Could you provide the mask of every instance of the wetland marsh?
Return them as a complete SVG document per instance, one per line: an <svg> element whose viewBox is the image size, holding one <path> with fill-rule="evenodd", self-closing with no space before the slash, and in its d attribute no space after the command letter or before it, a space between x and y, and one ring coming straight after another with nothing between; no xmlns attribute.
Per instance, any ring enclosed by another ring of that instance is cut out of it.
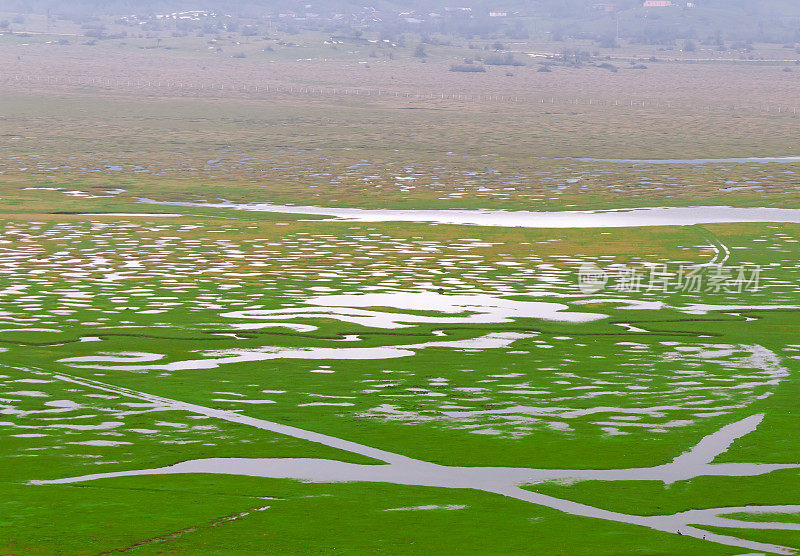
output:
<svg viewBox="0 0 800 556"><path fill-rule="evenodd" d="M798 117L788 112L698 110L681 87L669 91L671 106L468 104L457 98L357 97L136 92L65 85L2 83L0 182L0 553L266 554L793 554L800 550L800 458L797 405L800 394L800 162L795 145ZM629 87L650 95L674 73L708 101L719 81L741 85L736 102L785 102L798 83L788 72L766 88L764 65L704 68L676 62ZM177 48L145 50L146 41L133 38L97 45L135 71L179 79L195 64L218 76L230 63L175 37L163 39ZM366 50L337 51L338 61L288 58L278 49L269 78L308 87L309 74L329 87L368 83L377 76L335 71L367 57ZM614 73L558 67L553 77L522 66L510 88L573 91L593 87L608 102L623 87ZM415 87L430 87L436 69L446 72L458 44L433 48L424 66L404 50L384 65ZM2 60L29 55L32 69L54 67L49 44L3 35ZM111 63L84 44L62 48L65 75L86 59L101 73ZM466 94L490 85L446 74ZM245 65L274 55L262 47Z"/></svg>

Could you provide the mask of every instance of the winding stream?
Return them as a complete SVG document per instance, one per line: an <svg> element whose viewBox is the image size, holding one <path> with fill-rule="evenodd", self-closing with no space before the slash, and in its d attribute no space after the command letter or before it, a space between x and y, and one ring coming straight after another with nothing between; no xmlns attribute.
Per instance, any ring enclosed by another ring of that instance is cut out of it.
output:
<svg viewBox="0 0 800 556"><path fill-rule="evenodd" d="M433 210L367 209L355 208L283 205L266 203L196 202L173 202L139 198L140 202L159 205L210 208L320 216L328 216L341 220L357 222L423 222L443 224L472 225L500 227L549 228L606 228L652 226L683 226L701 224L742 222L761 223L769 222L800 223L800 209L752 207L704 206L692 207L661 207L588 211L540 211L476 210Z"/></svg>

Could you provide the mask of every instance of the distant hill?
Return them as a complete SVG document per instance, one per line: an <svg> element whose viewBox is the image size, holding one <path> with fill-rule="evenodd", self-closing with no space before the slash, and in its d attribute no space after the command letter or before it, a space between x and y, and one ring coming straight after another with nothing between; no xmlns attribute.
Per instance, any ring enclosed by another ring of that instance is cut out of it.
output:
<svg viewBox="0 0 800 556"><path fill-rule="evenodd" d="M451 0L242 0L4 0L2 12L44 13L48 8L54 13L65 13L83 11L111 15L205 9L230 13L258 11L333 12L348 12L359 10L365 7L400 12L415 10L426 12L442 10L448 7L469 7L477 14L485 14L491 11L519 11L549 15L553 17L579 17L593 11L601 4L614 4L621 10L642 6L642 0L620 0L609 2L597 0L501 0L495 1ZM695 0L694 4L699 7L715 9L737 15L756 15L768 17L800 17L800 3L795 0ZM686 5L686 0L673 2L679 5Z"/></svg>
<svg viewBox="0 0 800 556"><path fill-rule="evenodd" d="M2 11L6 13L43 13L49 10L53 16L74 19L129 15L150 15L189 10L207 10L240 18L259 19L270 15L287 14L307 28L338 14L353 16L373 13L375 17L349 18L348 23L379 31L391 28L398 32L414 32L477 35L502 34L510 29L519 36L548 32L560 37L600 38L619 33L622 38L644 42L669 42L677 39L766 41L771 42L800 42L800 0L673 0L673 7L644 8L642 0L527 0L228 0L3 0ZM401 18L403 11L412 15ZM470 12L453 8L470 8ZM496 17L488 17L491 11Z"/></svg>

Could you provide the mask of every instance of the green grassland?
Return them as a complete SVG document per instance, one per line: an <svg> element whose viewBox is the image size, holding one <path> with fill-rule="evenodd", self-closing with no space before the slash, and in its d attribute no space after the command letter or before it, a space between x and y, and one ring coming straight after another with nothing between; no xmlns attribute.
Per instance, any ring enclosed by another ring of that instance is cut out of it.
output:
<svg viewBox="0 0 800 556"><path fill-rule="evenodd" d="M797 116L789 111L698 109L679 86L670 107L491 102L385 96L195 94L10 83L1 89L0 197L0 554L259 554L746 554L752 550L625 523L580 516L479 489L427 487L378 482L319 482L220 474L156 474L41 485L29 482L155 468L206 458L306 458L378 466L382 462L360 453L218 417L216 410L319 433L437 465L585 470L664 465L724 426L763 413L763 421L714 457L716 463L797 464L800 327L800 225L775 223L560 230L333 220L301 215L145 204L138 200L263 202L364 208L565 210L702 205L798 208L798 163L647 164L576 160L580 158L681 159L796 155ZM694 509L797 504L798 469L785 469L751 477L699 476L668 484L653 480L532 482L526 491L635 516L661 516ZM745 291L614 289L587 294L578 288L579 268L587 262L608 269L707 264L720 256L720 247L731 255L725 264L761 267L760 288ZM15 60L22 38L3 36L2 56L40 68L68 60L72 71L93 47L145 74L173 64L177 73L203 61L198 45L177 39L151 51L136 42L68 46L48 61L44 49ZM230 70L236 79L266 60L275 65L275 82L369 87L381 78L341 70L363 55L334 50L342 65L300 64L288 53L264 50L259 42ZM680 64L660 66L630 89L650 93L671 79L693 82L706 101L720 85L741 82L744 100L752 103L772 67ZM425 64L404 51L385 61L403 85L424 88L447 74L447 86L464 87L466 77L442 73L465 45L433 46ZM623 86L597 68L555 69L564 94L582 90L609 101ZM589 312L597 319L580 322L514 314L480 320L485 301L562 303L560 316ZM800 549L798 531L707 527L701 530ZM433 295L428 305L407 307L390 297L376 297L373 305L347 305L354 297L395 293ZM796 523L797 512L758 514L737 510L728 516L743 520ZM765 103L783 103L795 77L781 76ZM525 67L516 91L533 87L535 68ZM209 73L227 69L209 58ZM205 407L206 415L171 402ZM100 70L114 64L95 56Z"/></svg>
<svg viewBox="0 0 800 556"><path fill-rule="evenodd" d="M204 215L167 218L28 214L7 217L4 230L6 254L34 250L7 270L4 285L31 286L6 296L3 339L4 400L14 412L4 445L4 552L84 553L88 542L94 551L247 553L252 551L319 552L453 553L464 550L495 553L739 553L732 549L638 528L573 517L485 493L384 485L318 485L250 478L137 477L74 485L36 487L24 484L30 480L122 469L139 469L204 457L316 457L370 464L370 460L312 443L163 410L119 417L122 399L86 398L86 389L65 388L51 373L65 373L200 405L228 409L446 465L606 468L657 465L670 459L722 425L754 413L767 413L763 426L740 441L719 461L796 462L796 378L760 384L750 395L724 394L720 401L728 409L699 418L688 406L657 418L646 428L609 436L596 414L569 419L569 430L547 427L547 420L478 419L467 424L448 417L447 402L484 411L557 399L574 409L595 407L595 399L571 399L569 388L607 380L607 371L617 371L606 404L634 407L652 406L653 400L613 392L643 378L660 406L681 402L688 394L673 393L674 371L701 365L710 373L708 385L737 373L721 361L678 362L665 357L673 348L662 342L691 346L758 344L775 352L794 374L797 366L791 355L798 325L796 310L690 315L670 310L632 311L601 302L572 308L610 315L596 323L571 324L528 319L487 326L430 324L389 331L312 317L299 321L319 327L311 332L271 329L233 332L221 312L244 307L291 308L323 287L337 291L416 290L421 284L453 294L500 289L518 299L534 299L543 287L536 273L522 274L507 262L553 265L568 282L548 285L567 296L574 288L574 256L606 263L681 260L704 262L710 257L702 234L693 228L612 230L600 246L593 231L565 230L554 244L551 231L442 226L299 221L291 217L217 219ZM792 503L798 473L786 471L751 479L699 478L666 487L660 483L533 485L538 492L641 515L727 505ZM456 341L503 330L534 335L506 349L477 351L429 348L399 359L325 361L281 360L224 364L215 369L106 371L60 362L69 358L140 351L166 355L158 364L196 359L204 352L266 346L339 348L343 337L356 336L358 348L405 345L436 339L435 329ZM740 224L707 227L739 257L730 264L784 262L763 275L769 289L743 298L716 294L678 295L667 300L674 307L693 302L770 304L796 302L796 226ZM467 251L491 270L481 277L440 263L463 260L465 236L483 241ZM59 416L39 413L46 399L76 400L81 408ZM391 419L370 411L388 399L413 419ZM384 512L387 508L462 505L467 509ZM121 419L123 425L96 429L69 428L69 424L97 425ZM461 391L478 386L484 391L473 403ZM627 342L647 345L646 355L630 353ZM249 406L238 401L265 398L276 403ZM625 332L616 323L629 323L649 332ZM433 245L436 254L423 264L416 259ZM389 380L386 389L370 392L366 385ZM123 444L94 446L80 443L99 439ZM104 258L99 267L86 266L86 256ZM13 394L31 387L46 397ZM560 387L556 370L574 376ZM308 405L316 400L333 400L347 405ZM123 266L136 259L142 266L131 272ZM19 437L27 428L45 436ZM769 537L792 546L795 538ZM129 274L107 282L116 271ZM332 373L315 373L321 363ZM269 259L258 255L270 244ZM77 288L85 297L68 297Z"/></svg>

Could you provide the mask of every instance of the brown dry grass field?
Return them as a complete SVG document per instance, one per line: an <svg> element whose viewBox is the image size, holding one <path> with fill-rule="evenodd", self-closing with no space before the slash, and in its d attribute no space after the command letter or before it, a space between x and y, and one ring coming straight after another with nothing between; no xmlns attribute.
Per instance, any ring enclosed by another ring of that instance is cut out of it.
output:
<svg viewBox="0 0 800 556"><path fill-rule="evenodd" d="M705 46L693 53L633 46L599 52L615 56L616 73L590 64L575 68L555 65L546 73L525 52L553 52L565 45L529 42L506 45L525 67L488 66L485 73L448 72L450 65L482 51L459 44L428 46L425 60L412 57L415 41L397 49L354 41L331 50L322 34L307 33L278 42L257 37L197 37L131 38L90 43L70 35L65 45L48 35L0 35L0 135L3 139L0 167L7 206L19 210L30 205L24 186L126 189L122 199L138 195L176 198L367 206L561 209L700 204L762 205L792 207L797 205L795 164L755 164L645 165L573 160L583 158L640 159L796 156L798 70L782 59L796 53L773 45L757 45L749 60L701 61ZM627 59L646 60L646 69L632 69ZM566 46L589 49L590 45L577 42Z"/></svg>
<svg viewBox="0 0 800 556"><path fill-rule="evenodd" d="M208 37L183 37L179 38L107 40L90 46L79 37L69 37L69 44L59 44L48 35L0 36L0 72L4 78L36 76L42 79L90 79L142 85L151 84L147 94L166 94L167 83L206 88L225 86L230 94L233 87L277 86L380 89L389 92L424 94L500 95L538 100L551 98L603 102L647 101L653 103L687 103L697 108L738 106L748 109L770 106L797 109L797 88L800 81L800 71L781 71L797 67L798 53L772 45L760 45L744 60L730 54L725 59L709 47L690 53L675 48L668 51L648 45L630 46L620 49L599 49L586 42L561 43L515 42L504 45L520 60L528 62L524 67L487 66L486 73L461 73L447 71L452 64L487 53L456 42L446 46L426 46L428 56L424 61L412 56L414 42L403 48L391 48L356 42L339 45L336 50L323 45L326 35L312 33L282 37L296 46L277 45L276 39L232 36L212 40ZM600 62L608 55L620 70L614 73L602 68L577 68L556 67L549 73L538 72L540 58L530 58L526 53L556 54L566 47L596 52ZM645 64L648 69L631 69L634 60ZM477 47L487 46L477 40Z"/></svg>

